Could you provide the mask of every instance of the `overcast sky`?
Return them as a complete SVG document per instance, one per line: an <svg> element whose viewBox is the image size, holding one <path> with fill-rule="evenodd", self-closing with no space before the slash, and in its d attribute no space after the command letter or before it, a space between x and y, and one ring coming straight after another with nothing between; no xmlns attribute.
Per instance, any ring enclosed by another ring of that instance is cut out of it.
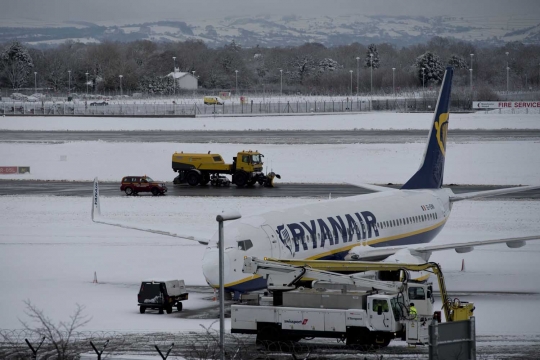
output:
<svg viewBox="0 0 540 360"><path fill-rule="evenodd" d="M388 15L415 15L430 16L445 15L486 18L491 16L504 17L511 19L522 18L527 19L536 18L540 24L540 0L534 0L327 0L151 0L0 0L0 19L11 26L14 21L35 20L49 22L80 21L124 23L163 20L177 20L189 22L196 19L217 19L229 16L262 15L295 15L312 17L317 16L335 16L347 14Z"/></svg>

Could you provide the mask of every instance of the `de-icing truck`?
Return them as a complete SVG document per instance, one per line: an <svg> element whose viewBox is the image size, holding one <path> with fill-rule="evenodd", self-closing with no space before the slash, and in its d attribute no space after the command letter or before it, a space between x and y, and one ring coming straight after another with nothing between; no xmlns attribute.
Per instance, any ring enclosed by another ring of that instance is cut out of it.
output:
<svg viewBox="0 0 540 360"><path fill-rule="evenodd" d="M474 304L448 300L440 267L435 263L419 264L391 264L366 262L322 261L292 261L260 259L245 257L243 271L265 277L272 296L261 296L255 305L231 305L231 333L256 334L258 343L267 344L274 342L295 342L308 337L321 337L342 339L349 345L387 346L393 338L400 338L410 344L428 344L428 328L434 317L440 322L440 312L434 312L432 285L408 281L408 271L431 271L438 276L447 321L469 319L474 309ZM362 276L358 271L375 271L383 273L388 281L374 280ZM320 269L344 269L345 262L350 264L347 272L355 272L350 276ZM297 283L303 279L314 280L312 288L296 287ZM409 312L411 303L416 308L417 314Z"/></svg>

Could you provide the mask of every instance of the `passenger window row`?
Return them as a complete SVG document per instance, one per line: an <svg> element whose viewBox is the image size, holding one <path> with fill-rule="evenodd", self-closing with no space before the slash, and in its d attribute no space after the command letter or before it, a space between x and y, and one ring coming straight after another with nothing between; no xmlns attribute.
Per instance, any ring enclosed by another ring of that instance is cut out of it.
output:
<svg viewBox="0 0 540 360"><path fill-rule="evenodd" d="M402 218L394 220L383 221L376 224L378 228L382 229L390 227L394 227L416 223L434 220L438 219L438 216L436 212L432 213L425 214L409 217Z"/></svg>

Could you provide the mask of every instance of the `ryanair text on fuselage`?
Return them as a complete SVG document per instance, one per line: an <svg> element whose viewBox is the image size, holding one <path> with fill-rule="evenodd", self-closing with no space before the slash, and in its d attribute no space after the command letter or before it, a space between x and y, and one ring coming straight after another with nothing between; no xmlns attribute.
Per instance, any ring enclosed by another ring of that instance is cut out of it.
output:
<svg viewBox="0 0 540 360"><path fill-rule="evenodd" d="M325 247L327 241L329 246L334 246L339 244L340 234L344 243L352 242L355 235L357 241L379 236L379 232L376 226L377 221L375 215L369 211L363 211L352 214L339 215L322 219L323 218L277 226L276 232L284 246L294 255L294 253L311 249L321 248ZM294 245L294 251L290 248Z"/></svg>

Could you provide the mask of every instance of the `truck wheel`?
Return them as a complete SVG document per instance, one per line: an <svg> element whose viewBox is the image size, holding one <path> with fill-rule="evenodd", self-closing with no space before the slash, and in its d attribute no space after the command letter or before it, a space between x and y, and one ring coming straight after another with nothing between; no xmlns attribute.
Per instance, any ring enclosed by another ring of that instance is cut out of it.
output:
<svg viewBox="0 0 540 360"><path fill-rule="evenodd" d="M133 189L131 187L127 187L126 189L125 187L125 191L124 189L126 195L129 196L133 194Z"/></svg>
<svg viewBox="0 0 540 360"><path fill-rule="evenodd" d="M155 196L159 195L159 191L158 189L154 187L154 188L151 189L151 192L153 196Z"/></svg>
<svg viewBox="0 0 540 360"><path fill-rule="evenodd" d="M178 311L181 312L183 308L183 306L182 302L178 302L176 306Z"/></svg>
<svg viewBox="0 0 540 360"><path fill-rule="evenodd" d="M140 306L140 310L139 308L141 314L144 314L146 310L146 307L144 306Z"/></svg>
<svg viewBox="0 0 540 360"><path fill-rule="evenodd" d="M200 176L197 172L193 171L187 174L186 179L187 183L191 186L195 186L199 184L200 180Z"/></svg>
<svg viewBox="0 0 540 360"><path fill-rule="evenodd" d="M239 171L235 174L234 178L234 182L237 186L238 187L242 187L246 185L248 180L248 174L243 171Z"/></svg>
<svg viewBox="0 0 540 360"><path fill-rule="evenodd" d="M166 312L167 314L171 314L172 312L172 305L170 305L166 307Z"/></svg>
<svg viewBox="0 0 540 360"><path fill-rule="evenodd" d="M392 339L388 336L386 334L382 335L378 334L371 334L370 341L371 339L371 346L374 348L383 348L388 346Z"/></svg>

